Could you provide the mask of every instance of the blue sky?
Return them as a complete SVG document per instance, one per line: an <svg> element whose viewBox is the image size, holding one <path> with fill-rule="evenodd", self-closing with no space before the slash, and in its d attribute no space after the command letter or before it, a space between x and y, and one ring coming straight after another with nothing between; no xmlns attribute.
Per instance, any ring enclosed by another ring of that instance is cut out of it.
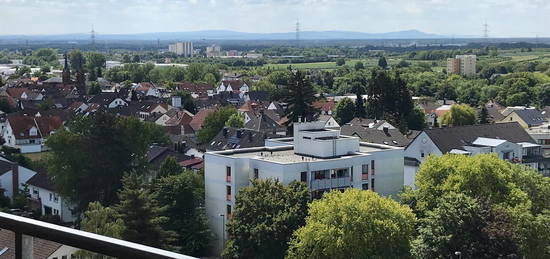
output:
<svg viewBox="0 0 550 259"><path fill-rule="evenodd" d="M249 32L286 32L293 31L295 22L299 17L303 30L345 30L377 33L413 29L417 29L426 32L447 35L465 35L478 36L482 34L482 25L486 19L490 27L490 35L494 37L528 37L541 36L550 37L550 18L546 18L550 12L550 0L0 0L0 35L13 34L50 34L81 33L89 31L93 23L96 31L101 34L190 31L219 29Z"/></svg>

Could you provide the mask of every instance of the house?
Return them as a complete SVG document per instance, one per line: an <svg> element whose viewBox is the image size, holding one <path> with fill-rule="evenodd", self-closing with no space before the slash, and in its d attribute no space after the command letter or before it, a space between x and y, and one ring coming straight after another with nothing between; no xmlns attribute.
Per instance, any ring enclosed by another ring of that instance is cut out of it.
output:
<svg viewBox="0 0 550 259"><path fill-rule="evenodd" d="M146 97L155 97L159 98L163 96L162 95L160 89L156 87L153 83L147 82L141 82L135 86L134 90L136 94Z"/></svg>
<svg viewBox="0 0 550 259"><path fill-rule="evenodd" d="M546 176L550 176L550 123L545 124L537 127L533 127L526 129L527 133L535 140L537 144L542 146L542 155L545 159L539 163L539 167L542 174Z"/></svg>
<svg viewBox="0 0 550 259"><path fill-rule="evenodd" d="M63 120L58 116L38 116L15 115L11 116L8 116L6 128L4 129L3 136L5 143L4 145L15 148L20 149L22 153L26 153L41 152L47 150L47 148L44 144L46 138L55 132L55 131L63 126Z"/></svg>
<svg viewBox="0 0 550 259"><path fill-rule="evenodd" d="M31 249L23 251L22 258L49 259L62 259L75 258L77 257L77 253L80 249L61 244L54 242L30 236L23 235L23 242L26 244L33 244L27 247L32 247L32 252ZM16 247L15 242L15 233L8 230L2 229L0 232L0 259L10 259L15 258L15 251Z"/></svg>
<svg viewBox="0 0 550 259"><path fill-rule="evenodd" d="M319 115L317 119L318 121L322 121L325 122L325 128L339 128L341 127L335 119L330 115Z"/></svg>
<svg viewBox="0 0 550 259"><path fill-rule="evenodd" d="M93 104L91 103L97 104L103 107L111 109L116 108L122 106L128 106L128 104L124 99L120 97L118 93L114 92L103 92L96 95L89 100L88 101L89 104Z"/></svg>
<svg viewBox="0 0 550 259"><path fill-rule="evenodd" d="M192 129L196 132L200 130L207 116L216 111L213 109L201 109L198 113L197 112L190 123L189 123Z"/></svg>
<svg viewBox="0 0 550 259"><path fill-rule="evenodd" d="M269 100L269 93L266 91L248 91L250 92L245 92L242 97L245 102L265 102Z"/></svg>
<svg viewBox="0 0 550 259"><path fill-rule="evenodd" d="M176 83L176 89L180 91L184 91L190 93L193 98L202 98L214 95L214 87L211 85L203 83L194 83L185 81L183 82Z"/></svg>
<svg viewBox="0 0 550 259"><path fill-rule="evenodd" d="M257 114L252 112L248 112L244 113L245 121L244 128L253 130L263 132L282 135L286 135L286 127L279 125L276 121L266 114L266 111L260 110Z"/></svg>
<svg viewBox="0 0 550 259"><path fill-rule="evenodd" d="M498 122L504 119L506 117L500 112L507 108L493 101L488 101L485 105L488 115L488 121L492 123Z"/></svg>
<svg viewBox="0 0 550 259"><path fill-rule="evenodd" d="M136 103L137 107L136 115L139 119L143 120L147 120L149 117L154 116L157 114L163 114L167 113L169 109L169 105L165 103L157 102L144 102Z"/></svg>
<svg viewBox="0 0 550 259"><path fill-rule="evenodd" d="M206 149L208 151L218 151L230 149L238 149L264 146L265 139L281 137L280 135L259 131L248 129L239 129L228 127L224 127L213 139L210 143L207 144Z"/></svg>
<svg viewBox="0 0 550 259"><path fill-rule="evenodd" d="M500 121L498 122L501 123L514 122L518 122L523 128L527 128L534 127L542 125L549 121L545 117L539 110L535 109L529 109L525 109L513 110Z"/></svg>
<svg viewBox="0 0 550 259"><path fill-rule="evenodd" d="M321 115L332 115L332 113L335 109L336 105L336 102L333 100L320 100L322 101L317 101L312 104L314 108L319 110Z"/></svg>
<svg viewBox="0 0 550 259"><path fill-rule="evenodd" d="M381 144L393 146L398 147L404 147L409 144L410 140L397 129L390 124L383 120L376 120L362 119L356 118L349 123L341 127L341 134L348 136L352 136L359 137L363 141L371 143Z"/></svg>
<svg viewBox="0 0 550 259"><path fill-rule="evenodd" d="M35 172L27 168L21 166L14 162L8 160L0 156L0 190L4 196L13 199L14 195L18 193L22 188L23 190L24 185L30 178L34 176Z"/></svg>
<svg viewBox="0 0 550 259"><path fill-rule="evenodd" d="M191 113L186 110L179 110L172 115L164 124L165 128L174 135L194 135L196 132L191 125L192 120L193 122L194 117Z"/></svg>
<svg viewBox="0 0 550 259"><path fill-rule="evenodd" d="M217 88L216 91L217 93L224 92L233 92L235 93L239 92L243 93L251 91L250 90L250 86L244 81L239 79L237 80L223 80Z"/></svg>
<svg viewBox="0 0 550 259"><path fill-rule="evenodd" d="M474 155L481 153L495 153L502 159L517 163L521 163L532 167L539 170L539 162L542 158L541 153L541 148L517 122L511 123L505 123L489 124L427 129L416 136L405 149L405 159L407 164L405 167L405 184L414 187L415 176L421 163L430 155L440 156L449 153L453 154Z"/></svg>
<svg viewBox="0 0 550 259"><path fill-rule="evenodd" d="M74 206L66 199L65 199L55 190L54 185L51 179L48 175L47 171L39 170L26 182L29 192L31 200L35 203L36 207L39 207L43 215L49 215L58 216L62 222L73 222L77 220L77 216L74 211Z"/></svg>
<svg viewBox="0 0 550 259"><path fill-rule="evenodd" d="M34 91L28 88L10 88L6 89L6 91L11 97L17 100L39 101L43 100L45 98L44 97L40 92Z"/></svg>
<svg viewBox="0 0 550 259"><path fill-rule="evenodd" d="M354 188L374 191L384 196L394 195L400 192L403 186L403 148L360 142L359 138L342 136L339 130L325 129L325 122L309 122L305 123L295 123L293 138L271 139L265 140L265 146L249 148L242 148L235 146L227 146L220 151L205 153L204 163L205 181L205 198L206 212L211 230L214 234L214 248L217 253L221 251L224 238L224 224L231 218L236 202L236 196L241 188L249 186L251 179L262 179L273 178L286 185L293 181L297 181L305 183L311 192L312 198L320 198L324 192Z"/></svg>
<svg viewBox="0 0 550 259"><path fill-rule="evenodd" d="M194 157L191 159L179 162L179 165L188 170L191 170L195 172L196 173L200 171L200 170L204 168L204 162L202 158L198 158Z"/></svg>

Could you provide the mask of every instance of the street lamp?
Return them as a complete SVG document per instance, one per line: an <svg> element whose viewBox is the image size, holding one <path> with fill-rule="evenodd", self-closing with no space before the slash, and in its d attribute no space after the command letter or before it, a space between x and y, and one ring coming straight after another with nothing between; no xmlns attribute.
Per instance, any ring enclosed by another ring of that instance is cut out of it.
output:
<svg viewBox="0 0 550 259"><path fill-rule="evenodd" d="M456 255L457 255L459 259L463 258L461 256L461 252L460 251L456 251L455 254Z"/></svg>
<svg viewBox="0 0 550 259"><path fill-rule="evenodd" d="M219 214L220 217L222 217L222 250L224 249L225 243L225 215L223 214Z"/></svg>

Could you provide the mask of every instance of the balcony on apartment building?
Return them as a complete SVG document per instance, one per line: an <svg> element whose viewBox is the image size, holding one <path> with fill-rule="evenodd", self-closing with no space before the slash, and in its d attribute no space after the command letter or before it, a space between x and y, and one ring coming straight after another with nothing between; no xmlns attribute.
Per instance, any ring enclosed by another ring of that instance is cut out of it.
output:
<svg viewBox="0 0 550 259"><path fill-rule="evenodd" d="M4 247L0 243L0 254L9 253L14 254L16 259L32 257L32 246L33 242L28 242L28 238L38 238L58 243L64 245L117 258L194 258L191 257L139 244L108 237L56 225L32 219L5 213L0 213L0 229L10 231L14 233L14 251L9 251L10 248Z"/></svg>
<svg viewBox="0 0 550 259"><path fill-rule="evenodd" d="M337 189L345 187L351 187L352 183L348 167L343 169L336 169L317 171L312 172L312 179L310 183L310 189L314 190L333 189Z"/></svg>

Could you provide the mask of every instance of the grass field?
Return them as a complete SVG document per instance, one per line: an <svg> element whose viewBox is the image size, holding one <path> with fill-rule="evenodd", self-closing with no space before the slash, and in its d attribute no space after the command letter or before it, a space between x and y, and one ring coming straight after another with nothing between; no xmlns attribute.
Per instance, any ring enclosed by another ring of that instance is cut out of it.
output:
<svg viewBox="0 0 550 259"><path fill-rule="evenodd" d="M37 161L41 160L46 156L48 152L42 152L38 153L29 153L23 154L24 156L28 158L32 161Z"/></svg>

